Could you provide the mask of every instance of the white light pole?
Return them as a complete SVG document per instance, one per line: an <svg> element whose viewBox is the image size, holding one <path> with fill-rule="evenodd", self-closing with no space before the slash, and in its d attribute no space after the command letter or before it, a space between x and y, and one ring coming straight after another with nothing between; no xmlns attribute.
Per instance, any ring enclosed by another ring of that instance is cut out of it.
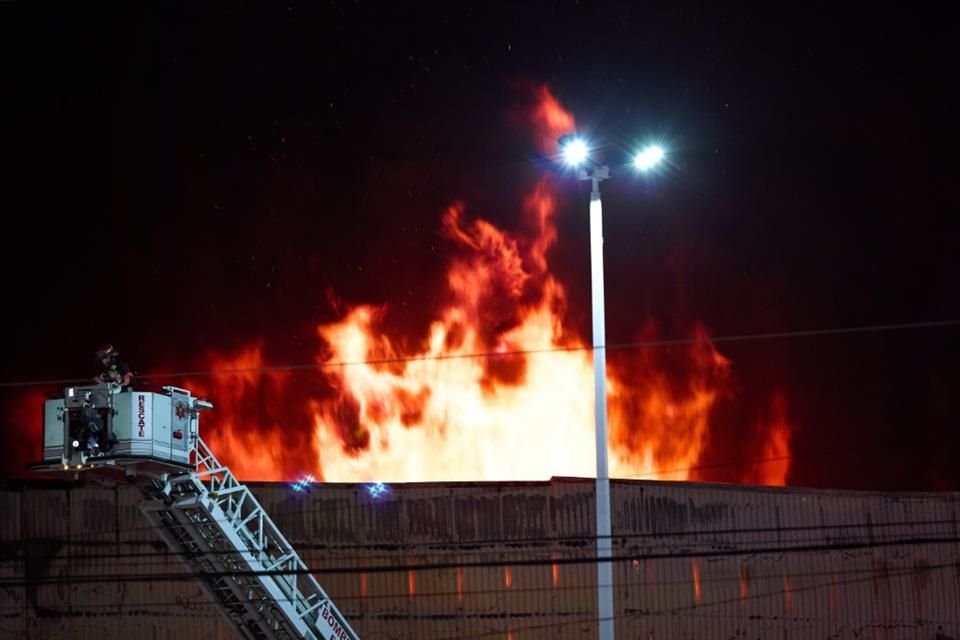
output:
<svg viewBox="0 0 960 640"><path fill-rule="evenodd" d="M596 511L597 584L599 640L614 640L615 632L613 578L611 558L612 552L612 538L608 452L605 334L605 303L604 299L602 206L599 184L610 177L609 167L605 165L578 170L578 179L592 181L589 213L590 235L592 324L595 389L596 485L595 493ZM580 137L564 136L560 141L564 161L568 166L579 167L589 160L589 145ZM648 171L663 158L664 152L659 146L651 146L639 152L633 162L635 169L642 171Z"/></svg>

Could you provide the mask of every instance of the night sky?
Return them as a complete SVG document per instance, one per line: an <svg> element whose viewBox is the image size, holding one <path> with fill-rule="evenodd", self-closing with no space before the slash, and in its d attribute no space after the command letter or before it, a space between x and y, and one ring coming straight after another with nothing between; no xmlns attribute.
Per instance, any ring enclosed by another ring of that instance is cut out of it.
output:
<svg viewBox="0 0 960 640"><path fill-rule="evenodd" d="M316 324L338 319L345 304L386 303L393 331L415 333L431 318L453 249L440 235L440 213L453 201L507 229L517 228L521 198L546 171L530 136L516 121L544 83L587 131L616 150L652 136L670 148L671 167L649 180L623 176L604 185L608 343L633 342L651 319L660 338L686 337L699 322L714 336L959 319L955 37L946 16L914 10L781 9L761 2L752 8L669 3L665 8L569 1L509 3L376 3L337 1L321 3L265 3L258 9L173 3L148 8L77 3L57 8L15 1L0 6L6 60L13 68L5 87L9 187L4 189L3 265L7 336L0 381L14 382L90 376L96 344L110 340L139 371L181 371L199 366L205 358L262 339L270 363L311 363L317 352ZM735 400L721 405L706 462L738 460L737 426L755 420L775 392L787 397L795 457L790 485L899 490L960 488L960 326L720 344L736 371ZM585 185L558 179L560 240L550 259L570 295L569 323L584 337L590 336L587 215ZM16 387L1 389L5 450L20 446ZM12 474L26 461L6 456L3 473ZM710 477L730 480L722 466Z"/></svg>

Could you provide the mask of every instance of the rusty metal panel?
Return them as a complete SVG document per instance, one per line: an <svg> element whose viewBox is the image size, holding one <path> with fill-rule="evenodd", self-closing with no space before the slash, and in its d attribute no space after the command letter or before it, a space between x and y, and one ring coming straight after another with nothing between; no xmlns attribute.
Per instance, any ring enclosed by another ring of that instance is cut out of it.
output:
<svg viewBox="0 0 960 640"><path fill-rule="evenodd" d="M591 488L575 483L557 483L557 493L548 483L499 485L411 485L394 487L391 494L377 500L362 488L350 485L325 485L300 494L278 485L255 485L253 489L295 546L303 550L306 562L319 571L339 567L354 567L353 575L321 574L321 581L355 625L371 633L396 633L401 619L414 626L411 637L422 637L415 626L428 624L435 637L453 637L492 632L510 634L513 627L542 629L556 618L570 628L567 599L584 618L594 618L593 565L549 565L551 557L592 557L590 542L593 514ZM538 555L546 562L542 567L504 566L512 559ZM555 544L562 521L582 536L570 543ZM466 567L419 571L408 567L427 564L466 562ZM378 568L397 566L395 571L362 572L362 564ZM561 571L568 585L554 595ZM468 565L487 562L498 564L490 567ZM352 547L353 557L343 552Z"/></svg>
<svg viewBox="0 0 960 640"><path fill-rule="evenodd" d="M617 629L631 637L725 637L739 628L746 637L933 637L938 633L956 635L960 613L956 568L960 547L956 544L894 544L906 537L956 539L958 494L882 494L664 483L615 483L613 492L615 520L614 529L626 538L626 555L671 554L687 556L686 567L674 559L631 562L633 573L621 569L617 579L639 581L642 573L658 572L652 598L631 583L618 589L617 608L624 616ZM717 626L718 619L730 619L727 629ZM933 588L916 587L925 578ZM848 545L846 549L824 549L836 545ZM762 550L797 548L792 552Z"/></svg>
<svg viewBox="0 0 960 640"><path fill-rule="evenodd" d="M29 638L88 638L100 640L115 637L169 637L175 631L188 637L207 638L229 637L220 628L219 615L202 594L202 606L190 605L190 593L198 590L191 581L144 580L144 575L182 573L179 563L166 556L136 509L140 494L134 488L76 484L29 487L23 490L24 501L16 520L27 534L19 536L29 550L23 561L28 581L25 611L11 636ZM3 500L9 501L12 492L0 491ZM8 526L1 541L7 543ZM58 584L41 584L52 579Z"/></svg>
<svg viewBox="0 0 960 640"><path fill-rule="evenodd" d="M959 637L960 544L893 544L904 538L958 538L958 494L887 494L616 480L612 486L615 598L618 638L906 638ZM398 485L376 498L362 485L314 485L301 494L282 484L254 485L255 493L363 638L588 638L596 636L593 481L557 480L549 483L471 483ZM139 515L136 487L35 484L0 489L0 508L20 515L0 523L0 544L33 552L0 566L5 575L63 578L103 574L117 578L91 588L80 585L35 585L5 594L0 606L15 613L0 628L12 637L51 638L62 637L229 638L229 630L197 585L185 579L180 560L167 551Z"/></svg>

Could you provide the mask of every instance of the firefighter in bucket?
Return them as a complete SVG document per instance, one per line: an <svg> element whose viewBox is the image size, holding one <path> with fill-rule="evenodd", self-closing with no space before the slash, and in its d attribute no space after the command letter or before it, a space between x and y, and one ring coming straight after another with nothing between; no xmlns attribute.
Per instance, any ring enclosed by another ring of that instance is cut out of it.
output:
<svg viewBox="0 0 960 640"><path fill-rule="evenodd" d="M112 383L120 385L124 387L129 386L132 376L131 368L125 363L119 359L119 352L111 345L107 344L98 349L95 354L96 361L100 369L100 373L94 379L99 383Z"/></svg>
<svg viewBox="0 0 960 640"><path fill-rule="evenodd" d="M73 446L89 455L95 455L109 452L117 442L115 434L108 432L105 410L92 401L84 401L75 420L71 420L71 435ZM110 343L102 346L95 353L95 360L100 372L94 378L98 384L108 383L126 387L131 383L132 373L129 366L119 359L119 353Z"/></svg>

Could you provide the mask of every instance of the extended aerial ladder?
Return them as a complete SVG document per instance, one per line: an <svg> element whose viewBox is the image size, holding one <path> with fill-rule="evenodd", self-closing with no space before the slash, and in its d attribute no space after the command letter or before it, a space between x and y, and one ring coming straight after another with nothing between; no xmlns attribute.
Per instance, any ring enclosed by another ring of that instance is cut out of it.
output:
<svg viewBox="0 0 960 640"><path fill-rule="evenodd" d="M219 462L199 436L199 412L213 405L180 388L167 386L155 391L126 389L109 383L66 389L63 396L46 400L44 412L44 460L31 467L39 471L105 476L118 475L139 482L144 495L141 510L169 548L180 557L243 639L359 640L357 635L249 489Z"/></svg>

